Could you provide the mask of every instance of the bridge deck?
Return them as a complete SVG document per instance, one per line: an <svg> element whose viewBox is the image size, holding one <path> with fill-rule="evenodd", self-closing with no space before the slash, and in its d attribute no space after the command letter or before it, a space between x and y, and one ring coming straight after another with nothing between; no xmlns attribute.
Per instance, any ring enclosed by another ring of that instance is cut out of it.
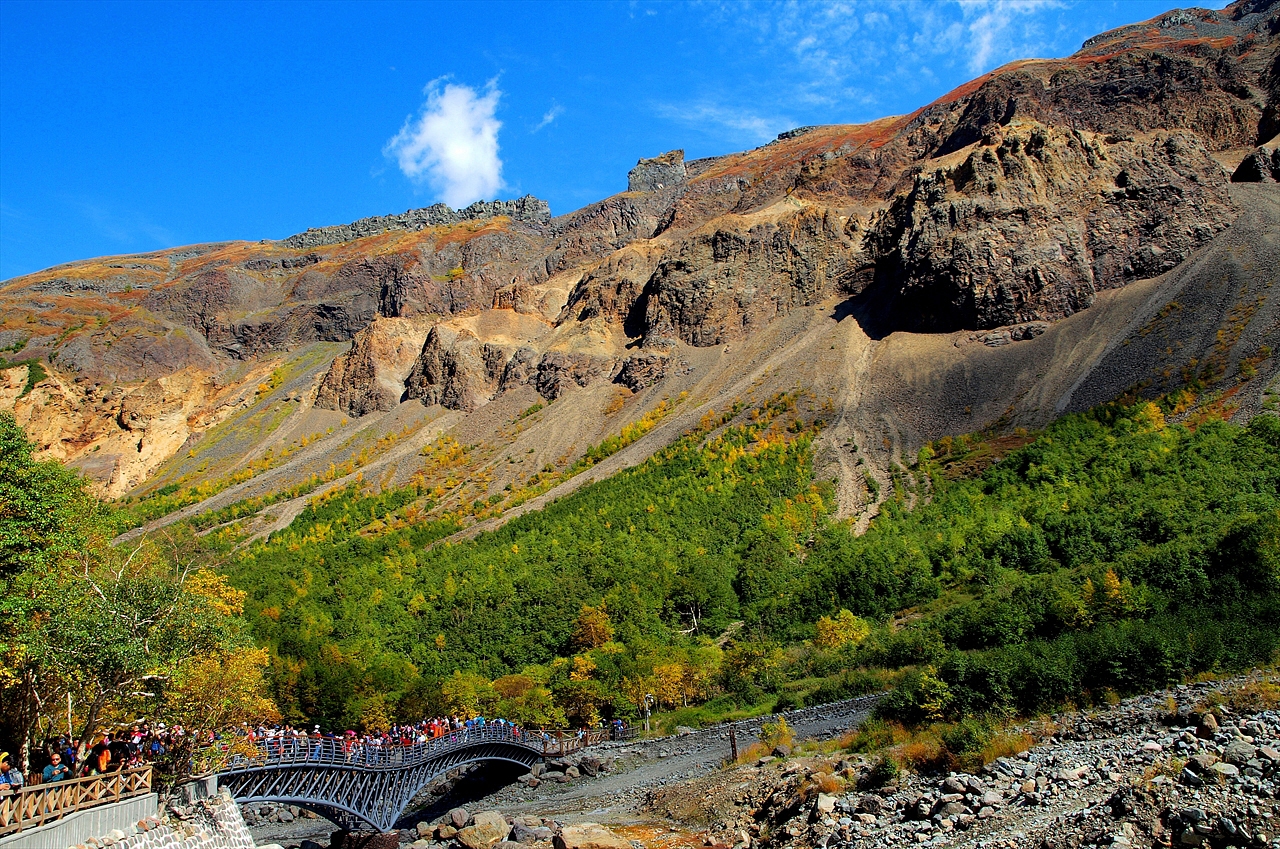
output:
<svg viewBox="0 0 1280 849"><path fill-rule="evenodd" d="M308 808L348 829L362 822L382 831L390 831L412 799L437 776L465 764L487 761L502 761L529 768L541 758L560 756L606 740L609 732L532 732L508 725L489 725L483 728L456 732L429 741L409 745L377 746L344 739L306 739L274 738L254 743L247 752L228 751L217 779L240 802L280 802Z"/></svg>
<svg viewBox="0 0 1280 849"><path fill-rule="evenodd" d="M253 743L250 753L231 751L221 760L223 771L235 771L256 767L287 764L341 765L371 768L400 768L418 765L447 751L482 742L506 742L533 750L541 756L558 757L611 739L608 732L527 731L516 726L494 724L478 729L456 731L425 742L406 745L383 746L338 738L271 738Z"/></svg>

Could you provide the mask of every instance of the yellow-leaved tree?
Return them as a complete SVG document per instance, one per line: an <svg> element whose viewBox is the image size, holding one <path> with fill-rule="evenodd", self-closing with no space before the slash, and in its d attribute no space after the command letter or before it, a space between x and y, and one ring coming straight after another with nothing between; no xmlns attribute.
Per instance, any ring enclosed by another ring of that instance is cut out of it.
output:
<svg viewBox="0 0 1280 849"><path fill-rule="evenodd" d="M813 643L820 648L835 649L847 645L857 645L870 634L870 626L866 621L846 609L841 609L834 618L825 616L819 618L816 624L816 635Z"/></svg>
<svg viewBox="0 0 1280 849"><path fill-rule="evenodd" d="M584 604L576 621L572 637L572 644L577 648L584 651L600 647L612 640L614 630L605 604L601 603L597 608Z"/></svg>

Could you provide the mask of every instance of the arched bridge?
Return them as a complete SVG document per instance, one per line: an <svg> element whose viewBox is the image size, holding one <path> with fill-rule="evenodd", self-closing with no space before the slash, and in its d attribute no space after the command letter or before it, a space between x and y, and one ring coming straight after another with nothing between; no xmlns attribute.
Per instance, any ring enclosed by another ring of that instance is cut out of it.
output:
<svg viewBox="0 0 1280 849"><path fill-rule="evenodd" d="M460 731L424 743L389 747L349 744L340 739L306 740L271 740L257 746L249 757L234 756L217 775L217 783L241 803L272 802L307 808L348 830L359 830L362 823L382 832L391 831L410 801L434 779L460 765L488 761L509 762L528 769L545 756L557 756L600 740L599 734L583 737L525 732L511 725L490 725L481 729Z"/></svg>

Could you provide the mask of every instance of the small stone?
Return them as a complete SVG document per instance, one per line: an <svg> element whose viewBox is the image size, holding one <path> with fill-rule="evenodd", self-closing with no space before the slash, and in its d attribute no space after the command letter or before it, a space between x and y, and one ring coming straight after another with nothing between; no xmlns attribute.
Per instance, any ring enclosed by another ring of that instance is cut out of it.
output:
<svg viewBox="0 0 1280 849"><path fill-rule="evenodd" d="M457 807L450 810L447 814L447 818L454 828L459 829L463 828L469 823L471 818L469 813L465 808Z"/></svg>
<svg viewBox="0 0 1280 849"><path fill-rule="evenodd" d="M1257 753L1257 748L1249 743L1242 740L1237 740L1227 745L1224 749L1222 757L1226 761L1237 766L1242 766L1255 757Z"/></svg>
<svg viewBox="0 0 1280 849"><path fill-rule="evenodd" d="M1197 728L1197 736L1203 739L1211 739L1217 733L1219 726L1216 717L1211 713L1205 713L1202 717Z"/></svg>
<svg viewBox="0 0 1280 849"><path fill-rule="evenodd" d="M1188 766L1198 772L1202 773L1208 771L1213 765L1219 761L1217 755L1210 752L1201 752L1193 756L1189 759Z"/></svg>
<svg viewBox="0 0 1280 849"><path fill-rule="evenodd" d="M1213 765L1210 769L1211 772L1223 777L1235 777L1239 775L1239 770L1235 765L1224 762L1220 762Z"/></svg>

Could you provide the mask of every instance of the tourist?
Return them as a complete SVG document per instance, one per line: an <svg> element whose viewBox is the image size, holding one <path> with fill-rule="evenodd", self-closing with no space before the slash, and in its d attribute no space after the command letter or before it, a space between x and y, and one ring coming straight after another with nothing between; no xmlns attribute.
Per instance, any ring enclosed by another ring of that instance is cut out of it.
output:
<svg viewBox="0 0 1280 849"><path fill-rule="evenodd" d="M23 773L12 765L9 752L0 752L0 793L7 793L15 791L22 787L24 783Z"/></svg>
<svg viewBox="0 0 1280 849"><path fill-rule="evenodd" d="M105 774L108 770L111 757L110 746L111 736L109 733L103 735L102 739L91 749L85 765L87 774Z"/></svg>
<svg viewBox="0 0 1280 849"><path fill-rule="evenodd" d="M68 766L62 763L61 755L55 752L50 755L50 764L45 767L42 773L42 782L46 784L70 779L71 772Z"/></svg>
<svg viewBox="0 0 1280 849"><path fill-rule="evenodd" d="M125 736L118 734L108 742L109 760L109 769L118 770L128 765L132 758L131 747Z"/></svg>

